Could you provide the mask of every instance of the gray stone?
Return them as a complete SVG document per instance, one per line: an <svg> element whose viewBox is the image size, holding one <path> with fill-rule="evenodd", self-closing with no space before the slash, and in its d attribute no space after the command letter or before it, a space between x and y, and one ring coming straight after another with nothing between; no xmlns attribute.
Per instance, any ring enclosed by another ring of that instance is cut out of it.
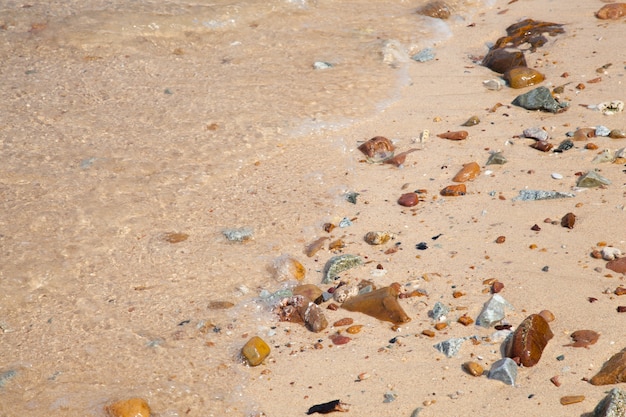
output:
<svg viewBox="0 0 626 417"><path fill-rule="evenodd" d="M462 344L465 342L466 338L452 338L447 340L446 340L436 344L433 347L445 355L449 358L456 356L460 350Z"/></svg>
<svg viewBox="0 0 626 417"><path fill-rule="evenodd" d="M238 242L242 242L251 239L253 236L253 229L246 227L241 228L232 228L226 229L222 231L223 235L230 241Z"/></svg>
<svg viewBox="0 0 626 417"><path fill-rule="evenodd" d="M563 198L568 198L575 197L575 194L571 193L553 191L533 190L520 190L518 196L512 199L515 201L528 201L543 200Z"/></svg>
<svg viewBox="0 0 626 417"><path fill-rule="evenodd" d="M449 308L439 301L435 303L431 312L431 316L435 321L439 321L442 317L446 316L449 312Z"/></svg>
<svg viewBox="0 0 626 417"><path fill-rule="evenodd" d="M531 127L533 128L528 128L523 131L523 133L524 137L529 138L535 139L539 141L545 141L549 139L549 135L548 132L543 129L539 127Z"/></svg>
<svg viewBox="0 0 626 417"><path fill-rule="evenodd" d="M508 162L501 152L491 152L489 157L486 163L486 165L490 165L494 164L498 165L502 165Z"/></svg>
<svg viewBox="0 0 626 417"><path fill-rule="evenodd" d="M494 324L504 319L505 315L505 308L509 309L513 309L513 306L501 296L498 294L494 294L488 302L484 306L482 311L476 321L477 325L487 328L491 327Z"/></svg>
<svg viewBox="0 0 626 417"><path fill-rule="evenodd" d="M426 62L434 59L435 57L435 53L433 49L431 48L427 48L420 51L416 54L411 57L414 61L421 62Z"/></svg>
<svg viewBox="0 0 626 417"><path fill-rule="evenodd" d="M593 417L622 417L626 416L626 392L619 388L613 388L605 398L598 403L594 410Z"/></svg>
<svg viewBox="0 0 626 417"><path fill-rule="evenodd" d="M578 179L577 184L578 187L583 187L588 188L597 187L603 185L608 185L612 184L610 180L602 176L595 171L589 171Z"/></svg>
<svg viewBox="0 0 626 417"><path fill-rule="evenodd" d="M542 86L532 90L524 94L520 95L513 100L512 104L522 107L528 110L541 110L556 113L563 111L564 106L555 100L548 88Z"/></svg>
<svg viewBox="0 0 626 417"><path fill-rule="evenodd" d="M497 380L509 385L515 386L515 382L517 377L517 372L518 368L516 362L509 358L505 358L497 361L493 363L491 368L488 373L487 378Z"/></svg>

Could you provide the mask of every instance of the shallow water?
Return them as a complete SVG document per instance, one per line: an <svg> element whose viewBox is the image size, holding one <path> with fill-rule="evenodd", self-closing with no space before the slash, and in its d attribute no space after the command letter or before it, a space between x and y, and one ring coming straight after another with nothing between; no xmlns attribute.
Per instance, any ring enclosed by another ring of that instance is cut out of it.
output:
<svg viewBox="0 0 626 417"><path fill-rule="evenodd" d="M483 2L455 3L458 15L447 23L414 14L421 2L303 1L52 2L45 5L5 2L0 11L0 83L5 96L0 105L2 215L0 237L4 258L0 274L0 349L3 353L0 372L17 371L0 391L2 415L103 415L102 406L110 400L131 395L145 396L161 416L245 414L255 409L256 400L235 389L242 378L236 358L241 329L267 328L271 323L254 300L261 288L277 289L266 267L281 252L297 253L336 204L346 186L340 176L348 165L341 131L393 105L410 81L406 69L411 54L450 39L454 27ZM320 152L334 151L322 167L284 164L280 173L272 172L271 161L289 152L310 148L318 140ZM243 245L227 243L220 233L224 227L253 226L257 240ZM311 197L303 212L320 212L313 219L298 216L296 190L307 190ZM226 311L206 310L207 300L233 300L238 306ZM164 232L188 232L190 240L172 245L164 239ZM399 52L392 63L383 62L384 46L391 41ZM316 61L331 63L331 69L313 69ZM288 178L292 183L275 183L273 178Z"/></svg>

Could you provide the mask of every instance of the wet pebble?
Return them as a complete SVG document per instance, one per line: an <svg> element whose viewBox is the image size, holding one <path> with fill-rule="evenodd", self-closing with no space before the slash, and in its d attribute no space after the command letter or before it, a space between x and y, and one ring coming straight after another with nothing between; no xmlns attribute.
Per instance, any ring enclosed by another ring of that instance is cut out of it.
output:
<svg viewBox="0 0 626 417"><path fill-rule="evenodd" d="M451 10L450 6L446 3L442 1L435 0L428 3L420 8L417 13L422 15L444 20L449 18L451 15Z"/></svg>
<svg viewBox="0 0 626 417"><path fill-rule="evenodd" d="M440 191L440 195L447 197L462 196L466 195L466 188L465 184L460 184L456 185L450 185L444 188Z"/></svg>
<svg viewBox="0 0 626 417"><path fill-rule="evenodd" d="M385 137L381 136L375 136L369 140L359 146L358 149L374 162L380 162L393 156L394 151L395 147L390 140Z"/></svg>
<svg viewBox="0 0 626 417"><path fill-rule="evenodd" d="M570 347L576 347L574 348L582 347L586 348L596 343L600 335L596 332L592 330L578 330L569 335L573 341L573 343L567 344L563 346Z"/></svg>
<svg viewBox="0 0 626 417"><path fill-rule="evenodd" d="M471 162L470 163L464 164L462 169L453 177L452 181L455 182L460 182L460 183L472 180L476 178L480 173L480 168L477 162Z"/></svg>
<svg viewBox="0 0 626 417"><path fill-rule="evenodd" d="M518 67L526 67L527 65L523 52L517 49L511 48L492 48L482 60L482 65L490 69L495 72L502 74L506 72L507 70Z"/></svg>
<svg viewBox="0 0 626 417"><path fill-rule="evenodd" d="M553 334L547 321L540 315L536 314L532 314L525 319L518 327L513 334L508 347L506 356L520 362L524 367L531 367L538 363L547 344L552 339Z"/></svg>
<svg viewBox="0 0 626 417"><path fill-rule="evenodd" d="M516 89L523 88L537 84L545 80L545 76L541 73L534 69L526 67L516 67L508 70L504 73L503 78L508 82L509 86Z"/></svg>
<svg viewBox="0 0 626 417"><path fill-rule="evenodd" d="M270 268L275 279L280 282L291 280L302 281L306 274L306 270L302 264L296 259L289 255L282 255L273 260Z"/></svg>
<svg viewBox="0 0 626 417"><path fill-rule="evenodd" d="M254 336L246 343L242 349L242 354L243 358L247 361L250 366L256 366L260 365L263 361L270 353L270 348L264 340L257 336Z"/></svg>
<svg viewBox="0 0 626 417"><path fill-rule="evenodd" d="M150 417L151 411L147 401L141 398L130 398L128 399L118 401L106 406L105 409L109 417Z"/></svg>

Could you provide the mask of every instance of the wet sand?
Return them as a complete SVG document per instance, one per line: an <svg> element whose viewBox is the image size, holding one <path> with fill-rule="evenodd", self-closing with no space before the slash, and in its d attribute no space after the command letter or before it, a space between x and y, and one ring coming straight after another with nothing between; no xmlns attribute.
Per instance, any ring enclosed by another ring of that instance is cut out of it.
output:
<svg viewBox="0 0 626 417"><path fill-rule="evenodd" d="M163 90L162 74L177 75L175 60L164 62L162 68L134 72L136 91L123 90L116 82L116 68L142 68L142 59L107 58L106 71L94 65L102 54L88 54L76 76L59 79L59 61L29 58L27 45L10 59L24 67L10 73L11 97L2 123L3 157L3 252L0 349L5 353L0 371L17 370L16 375L4 384L0 409L7 415L39 415L43 412L99 416L107 402L133 395L145 397L157 416L197 415L304 414L312 405L338 399L350 405L349 415L408 415L423 406L420 416L508 414L583 415L592 411L607 389L585 383L611 355L622 349L623 332L616 307L625 303L611 293L624 277L604 268L605 262L589 257L600 241L624 250L624 165L591 163L597 152L625 147L624 139L594 138L598 151L583 150L583 142L563 154L543 153L527 146L533 141L519 137L525 127L545 127L556 145L577 127L603 125L626 129L624 113L608 117L582 106L623 98L624 62L617 61L624 21L604 22L593 17L603 2L526 1L499 2L464 24L454 25L454 40L436 45L437 60L406 66L411 83L400 90L400 98L378 114L337 129L268 145L267 157L241 161L224 151L224 166L207 166L207 156L224 150L204 138L225 133L207 116L204 134L184 134L191 127L185 113L199 111L176 93L145 99L142 89ZM429 295L400 301L412 320L395 331L387 324L357 313L324 310L330 323L347 316L365 327L344 346L333 346L329 339L336 328L315 335L298 324L279 323L255 300L260 290L276 291L284 284L273 281L267 267L280 254L292 254L306 266L306 283L320 284L323 264L334 254L325 250L310 259L303 254L304 246L324 234L322 224L351 217L354 225L331 232L348 244L342 251L367 257L368 263L347 273L357 279L373 279L379 286L416 281ZM565 24L566 31L526 57L528 65L546 74L546 86L566 85L562 97L571 107L561 114L531 112L509 104L522 90L486 91L481 82L497 75L471 60L487 53L486 45L504 35L505 27L526 17ZM493 330L455 322L464 313L475 319L490 296L483 281L494 277L506 285L500 294L515 307L505 318L514 328L528 315L547 308L557 317L551 325L554 335L537 366L520 369L516 387L466 374L460 366L471 359L487 368L501 356L500 343L489 343ZM571 192L579 173L596 168L613 183L608 187L582 190L572 199L526 202L512 200L524 188ZM402 167L366 164L356 146L377 134L393 139L399 150L418 147ZM477 161L484 174L467 184L467 196L442 198L438 193L465 163ZM237 360L238 349L254 334L264 338L273 349L265 364L251 369ZM427 314L438 300L450 307L450 326L429 338L420 333L434 326ZM458 356L449 359L432 348L437 341L475 335L480 343L465 342ZM565 347L573 330L593 329L602 335L590 349ZM252 226L255 239L240 245L227 242L220 234L225 227ZM365 244L363 236L374 229L395 232L397 239L382 248ZM397 197L411 189L427 189L426 198L412 210L396 205ZM436 133L466 129L471 137L459 142L439 139ZM502 151L509 161L506 165L484 167L490 151ZM143 135L169 138L157 147L143 136L128 132L124 125L142 126ZM35 83L19 82L18 76L34 68L46 74ZM585 401L565 407L558 402L562 395L585 395ZM230 301L236 305L225 311L206 308L210 300ZM173 244L163 239L166 232L188 233L188 240ZM570 211L578 217L573 229L562 228L559 219ZM360 193L356 206L344 200L346 190ZM459 125L475 114L482 123L465 129ZM413 143L426 128L432 135L423 145ZM207 94L179 80L188 95ZM382 277L371 275L378 263L387 271ZM386 392L398 394L394 402L382 403ZM383 252L398 241L400 249L391 255ZM425 252L414 249L418 242L428 242ZM82 82L99 80L97 91ZM54 54L42 42L39 54ZM356 377L365 371L371 377L359 382ZM595 70L610 62L606 75ZM81 117L63 115L85 109ZM560 388L549 382L559 374ZM600 75L601 83L586 83ZM193 73L177 73L190 80ZM547 217L560 224L543 223Z"/></svg>

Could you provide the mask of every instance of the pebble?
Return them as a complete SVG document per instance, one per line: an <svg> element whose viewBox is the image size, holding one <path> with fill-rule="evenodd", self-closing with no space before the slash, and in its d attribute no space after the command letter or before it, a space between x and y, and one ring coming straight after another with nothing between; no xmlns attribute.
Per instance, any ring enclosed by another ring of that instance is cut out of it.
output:
<svg viewBox="0 0 626 417"><path fill-rule="evenodd" d="M451 15L451 8L443 1L436 0L428 3L422 7L417 11L418 14L444 20L449 18Z"/></svg>
<svg viewBox="0 0 626 417"><path fill-rule="evenodd" d="M595 344L599 338L600 335L596 332L592 330L578 330L569 335L574 342L563 346L570 347L576 347L574 348L583 347L587 348L591 345Z"/></svg>
<svg viewBox="0 0 626 417"><path fill-rule="evenodd" d="M573 395L569 396L564 396L560 398L560 403L563 405L568 405L581 402L584 401L585 397L584 395Z"/></svg>
<svg viewBox="0 0 626 417"><path fill-rule="evenodd" d="M164 234L162 238L167 242L173 244L182 242L187 240L189 236L188 234L179 232L168 232Z"/></svg>
<svg viewBox="0 0 626 417"><path fill-rule="evenodd" d="M626 274L626 257L621 258L617 259L607 262L606 267L606 268L618 273Z"/></svg>
<svg viewBox="0 0 626 417"><path fill-rule="evenodd" d="M499 79L492 79L483 81L483 86L488 89L490 90L497 91L501 90L505 85L505 81L501 79L497 78Z"/></svg>
<svg viewBox="0 0 626 417"><path fill-rule="evenodd" d="M559 173L553 172L551 175L552 178L555 179L559 179L557 180L563 179L563 175Z"/></svg>
<svg viewBox="0 0 626 417"><path fill-rule="evenodd" d="M516 382L518 368L516 362L509 358L503 358L493 363L489 371L487 376L488 378L500 381L508 385L515 386L515 380Z"/></svg>
<svg viewBox="0 0 626 417"><path fill-rule="evenodd" d="M512 199L515 201L530 201L543 200L563 198L568 198L575 197L575 194L571 193L553 191L535 190L520 190L518 196Z"/></svg>
<svg viewBox="0 0 626 417"><path fill-rule="evenodd" d="M308 245L306 247L304 251L305 253L308 257L313 257L318 251L322 249L325 243L325 241L330 239L329 237L325 236L324 236L317 239Z"/></svg>
<svg viewBox="0 0 626 417"><path fill-rule="evenodd" d="M125 400L121 400L106 406L105 409L109 417L149 417L151 412L150 408L146 400L139 398L130 398Z"/></svg>
<svg viewBox="0 0 626 417"><path fill-rule="evenodd" d="M513 306L500 295L498 294L493 294L489 301L484 306L476 321L477 325L487 328L491 327L494 324L504 319L505 315L505 309L513 309Z"/></svg>
<svg viewBox="0 0 626 417"><path fill-rule="evenodd" d="M464 131L449 131L436 135L439 137L444 139L453 140L465 140L469 136L469 132L462 130Z"/></svg>
<svg viewBox="0 0 626 417"><path fill-rule="evenodd" d="M600 125L595 127L595 135L598 136L603 137L607 137L609 136L611 131L608 127Z"/></svg>
<svg viewBox="0 0 626 417"><path fill-rule="evenodd" d="M398 289L399 285L392 284L391 286L382 288L363 294L358 295L347 299L342 306L345 310L356 312L360 312L383 321L388 321L397 324L408 323L411 319L402 308L398 301Z"/></svg>
<svg viewBox="0 0 626 417"><path fill-rule="evenodd" d="M531 367L538 363L547 344L554 336L547 321L541 316L537 314L532 314L525 319L518 327L513 334L508 347L506 357L514 359L519 358L519 362L526 367Z"/></svg>
<svg viewBox="0 0 626 417"><path fill-rule="evenodd" d="M333 323L333 327L338 327L343 326L352 325L354 321L352 318L343 318Z"/></svg>
<svg viewBox="0 0 626 417"><path fill-rule="evenodd" d="M614 129L609 133L609 137L613 139L615 139L626 138L626 131L619 129Z"/></svg>
<svg viewBox="0 0 626 417"><path fill-rule="evenodd" d="M527 65L523 52L517 49L509 48L497 48L493 47L482 60L482 65L490 69L495 72L502 74L511 68L520 67L526 67Z"/></svg>
<svg viewBox="0 0 626 417"><path fill-rule="evenodd" d="M352 340L351 338L337 333L337 334L332 335L329 337L333 344L338 345L343 345L348 343Z"/></svg>
<svg viewBox="0 0 626 417"><path fill-rule="evenodd" d="M525 67L516 67L508 70L504 73L503 78L508 82L509 86L516 89L523 88L537 84L545 80L545 76L537 70L531 68Z"/></svg>
<svg viewBox="0 0 626 417"><path fill-rule="evenodd" d="M547 152L551 150L553 147L553 145L547 141L537 141L530 145L530 146L535 149L539 150L543 152Z"/></svg>
<svg viewBox="0 0 626 417"><path fill-rule="evenodd" d="M467 121L462 124L462 126L474 126L480 123L480 119L476 116L471 116Z"/></svg>
<svg viewBox="0 0 626 417"><path fill-rule="evenodd" d="M343 285L335 289L333 293L333 299L339 303L343 303L349 298L358 295L359 291L358 285L354 284L350 284L346 285Z"/></svg>
<svg viewBox="0 0 626 417"><path fill-rule="evenodd" d="M388 232L380 231L374 231L366 233L364 239L367 243L371 245L380 245L386 243L394 237L394 235Z"/></svg>
<svg viewBox="0 0 626 417"><path fill-rule="evenodd" d="M602 256L602 259L609 261L619 258L622 254L621 250L617 248L609 246L607 246L602 248L601 252Z"/></svg>
<svg viewBox="0 0 626 417"><path fill-rule="evenodd" d="M465 336L460 338L452 338L438 343L432 346L441 353L442 353L449 358L456 356L459 352L462 345L466 340Z"/></svg>
<svg viewBox="0 0 626 417"><path fill-rule="evenodd" d="M260 365L263 361L270 353L270 348L264 340L257 336L254 336L246 343L242 349L242 354L250 366L256 366Z"/></svg>
<svg viewBox="0 0 626 417"><path fill-rule="evenodd" d="M563 216L561 220L561 226L569 229L573 229L576 220L576 216L572 213L570 212Z"/></svg>
<svg viewBox="0 0 626 417"><path fill-rule="evenodd" d="M599 111L605 115L613 115L624 110L624 102L617 100L613 100L615 101L599 103L596 107Z"/></svg>
<svg viewBox="0 0 626 417"><path fill-rule="evenodd" d="M303 284L297 286L293 288L292 293L295 297L299 295L304 297L310 300L314 301L322 296L323 292L320 288L313 284Z"/></svg>
<svg viewBox="0 0 626 417"><path fill-rule="evenodd" d="M222 233L226 238L227 240L235 242L244 242L252 239L253 235L253 229L246 227L240 228L232 228L223 230Z"/></svg>
<svg viewBox="0 0 626 417"><path fill-rule="evenodd" d="M316 61L315 63L314 61L313 67L314 69L319 70L329 69L333 67L333 64L328 62L320 61Z"/></svg>
<svg viewBox="0 0 626 417"><path fill-rule="evenodd" d="M350 334L358 334L361 330L363 326L364 325L352 325L346 329L346 332Z"/></svg>
<svg viewBox="0 0 626 417"><path fill-rule="evenodd" d="M562 141L554 152L559 153L561 153L570 149L574 147L574 144L571 139L567 139Z"/></svg>
<svg viewBox="0 0 626 417"><path fill-rule="evenodd" d="M426 62L435 59L435 51L431 48L425 48L417 53L410 58L413 60L419 62Z"/></svg>
<svg viewBox="0 0 626 417"><path fill-rule="evenodd" d="M331 283L337 278L338 274L346 270L359 266L363 264L363 260L360 256L348 254L344 254L342 255L334 256L325 264L323 278L322 283L327 284Z"/></svg>
<svg viewBox="0 0 626 417"><path fill-rule="evenodd" d="M412 207L418 204L419 203L419 199L417 194L413 192L409 193L406 193L401 195L397 202L398 202L399 205L406 207Z"/></svg>
<svg viewBox="0 0 626 417"><path fill-rule="evenodd" d="M622 16L626 16L626 3L612 3L604 6L595 13L596 17L600 19L608 19L615 20L621 18Z"/></svg>
<svg viewBox="0 0 626 417"><path fill-rule="evenodd" d="M446 305L438 301L437 301L433 307L430 313L430 315L433 320L438 321L442 320L443 317L444 321L447 314L448 314L450 310L449 309Z"/></svg>
<svg viewBox="0 0 626 417"><path fill-rule="evenodd" d="M480 173L480 168L477 162L471 162L470 163L464 164L462 169L453 177L452 181L455 182L460 182L460 183L472 180L477 177Z"/></svg>
<svg viewBox="0 0 626 417"><path fill-rule="evenodd" d="M486 163L486 165L502 165L508 162L507 159L503 156L502 152L491 152L489 157Z"/></svg>
<svg viewBox="0 0 626 417"><path fill-rule="evenodd" d="M549 89L545 87L538 87L515 98L512 103L513 104L528 110L541 110L556 113L563 112L565 106L557 102L552 95Z"/></svg>
<svg viewBox="0 0 626 417"><path fill-rule="evenodd" d="M547 131L542 128L538 127L530 127L532 128L528 128L523 131L523 136L527 138L530 138L535 139L539 141L545 141L549 139L549 135Z"/></svg>
<svg viewBox="0 0 626 417"><path fill-rule="evenodd" d="M381 136L375 136L359 146L358 149L368 157L370 162L381 162L394 156L395 147L389 139L385 137Z"/></svg>
<svg viewBox="0 0 626 417"><path fill-rule="evenodd" d="M464 196L466 193L466 188L465 184L459 184L457 185L450 185L444 188L440 191L440 195L448 197L457 196Z"/></svg>
<svg viewBox="0 0 626 417"><path fill-rule="evenodd" d="M601 400L594 409L593 414L594 417L622 417L626 415L626 392L619 388L613 388L604 399Z"/></svg>
<svg viewBox="0 0 626 417"><path fill-rule="evenodd" d="M591 128L580 128L575 131L571 137L572 137L574 141L585 141L590 138L595 137L595 129Z"/></svg>
<svg viewBox="0 0 626 417"><path fill-rule="evenodd" d="M463 365L463 369L468 373L473 376L482 376L484 372L484 370L482 366L476 362L470 361L469 362L465 362Z"/></svg>

